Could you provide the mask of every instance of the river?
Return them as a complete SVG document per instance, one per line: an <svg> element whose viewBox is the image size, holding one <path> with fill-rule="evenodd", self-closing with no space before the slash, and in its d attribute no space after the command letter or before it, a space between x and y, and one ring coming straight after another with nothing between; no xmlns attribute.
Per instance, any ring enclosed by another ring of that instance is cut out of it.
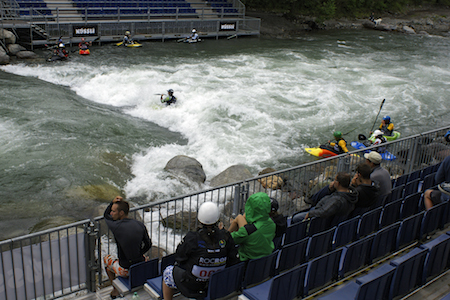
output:
<svg viewBox="0 0 450 300"><path fill-rule="evenodd" d="M37 50L40 60L0 67L1 94L0 99L0 167L2 171L0 178L0 240L39 230L43 223L58 224L96 216L95 208L102 202L86 196L85 190L114 186L138 205L194 191L193 188L168 176L163 169L167 162L177 154L195 157L203 166L208 179L202 189L207 188L210 179L232 165L243 164L255 175L266 167L280 169L316 160L304 151L305 147L316 146L332 138L333 131L352 132L345 137L349 142L372 128L382 100L386 100L376 124L388 113L403 137L449 124L450 39L365 30L315 32L291 40L256 38L208 40L197 44L186 44L173 41L144 42L143 47L131 49L110 44L92 47L90 57L73 54L70 62L45 63L48 50ZM158 95L171 88L178 99L177 106L163 107Z"/></svg>

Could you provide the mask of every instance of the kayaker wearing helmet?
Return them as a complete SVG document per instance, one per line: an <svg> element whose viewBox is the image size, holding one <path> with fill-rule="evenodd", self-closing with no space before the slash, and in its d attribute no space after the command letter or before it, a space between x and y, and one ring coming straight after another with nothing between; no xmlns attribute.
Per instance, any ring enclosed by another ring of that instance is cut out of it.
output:
<svg viewBox="0 0 450 300"><path fill-rule="evenodd" d="M196 41L198 38L199 37L197 33L196 29L192 29L192 33L189 38L190 39L193 41Z"/></svg>
<svg viewBox="0 0 450 300"><path fill-rule="evenodd" d="M166 92L168 92L168 96L166 97L165 98L163 93L161 96L161 103L166 103L166 105L168 105L175 104L177 100L175 96L173 96L174 91L172 90L174 89L170 89Z"/></svg>
<svg viewBox="0 0 450 300"><path fill-rule="evenodd" d="M62 59L64 59L68 57L68 53L65 48L65 44L62 41L58 44L58 48L54 50L54 53Z"/></svg>
<svg viewBox="0 0 450 300"><path fill-rule="evenodd" d="M336 141L336 142L327 141L332 148L332 151L338 154L347 153L348 151L347 147L347 143L343 137L342 139L342 132L340 131L335 131L333 134Z"/></svg>
<svg viewBox="0 0 450 300"><path fill-rule="evenodd" d="M382 120L382 124L381 122L379 129L384 133L384 135L388 136L392 136L394 129L394 125L395 124L391 123L391 119L389 116L385 116Z"/></svg>
<svg viewBox="0 0 450 300"><path fill-rule="evenodd" d="M383 132L380 130L375 130L373 134L375 136L375 140L374 140L372 145L379 145L387 142L386 138L383 136ZM382 153L386 151L386 148L384 147L379 147L375 149L377 152Z"/></svg>
<svg viewBox="0 0 450 300"><path fill-rule="evenodd" d="M81 38L81 42L78 45L78 46L80 50L87 50L92 44L92 42L86 42L85 38L83 38L85 37Z"/></svg>
<svg viewBox="0 0 450 300"><path fill-rule="evenodd" d="M123 45L125 45L126 46L134 43L131 37L131 35L130 31L126 31L124 36L123 39Z"/></svg>

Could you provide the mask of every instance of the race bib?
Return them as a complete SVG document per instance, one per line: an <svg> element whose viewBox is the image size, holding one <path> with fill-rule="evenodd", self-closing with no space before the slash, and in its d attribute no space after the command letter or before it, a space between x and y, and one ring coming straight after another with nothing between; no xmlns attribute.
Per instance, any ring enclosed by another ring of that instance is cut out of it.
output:
<svg viewBox="0 0 450 300"><path fill-rule="evenodd" d="M198 278L203 279L209 279L210 276L215 272L219 270L225 269L225 265L220 266L216 267L206 267L202 266L194 265L192 269L192 274Z"/></svg>

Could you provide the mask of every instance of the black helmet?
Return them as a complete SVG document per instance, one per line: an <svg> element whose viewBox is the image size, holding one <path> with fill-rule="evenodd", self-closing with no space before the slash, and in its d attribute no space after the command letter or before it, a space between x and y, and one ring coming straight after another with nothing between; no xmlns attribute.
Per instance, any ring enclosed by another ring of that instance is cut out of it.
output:
<svg viewBox="0 0 450 300"><path fill-rule="evenodd" d="M170 89L166 92L171 93L175 92L172 90L174 89Z"/></svg>

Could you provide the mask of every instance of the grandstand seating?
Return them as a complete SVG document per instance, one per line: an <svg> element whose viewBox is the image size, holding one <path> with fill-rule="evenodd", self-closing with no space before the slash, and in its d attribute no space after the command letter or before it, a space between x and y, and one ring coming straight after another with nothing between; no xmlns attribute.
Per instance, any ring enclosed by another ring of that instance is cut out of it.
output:
<svg viewBox="0 0 450 300"><path fill-rule="evenodd" d="M286 270L303 263L306 261L306 254L309 238L305 238L284 246L280 249L277 266L276 268L278 274Z"/></svg>
<svg viewBox="0 0 450 300"><path fill-rule="evenodd" d="M352 299L365 300L386 299L390 288L390 283L395 271L395 267L388 265L384 265L364 276L360 277L356 281L352 282L337 290L333 293L318 299L324 300L347 300Z"/></svg>
<svg viewBox="0 0 450 300"><path fill-rule="evenodd" d="M397 248L401 248L401 247L409 244L418 239L423 218L425 212L421 212L411 216L402 220L399 229L397 239Z"/></svg>
<svg viewBox="0 0 450 300"><path fill-rule="evenodd" d="M404 199L398 199L388 203L383 207L380 219L380 227L384 227L394 223L400 219L400 210L403 200Z"/></svg>
<svg viewBox="0 0 450 300"><path fill-rule="evenodd" d="M212 274L209 280L207 294L204 300L208 300L219 299L241 290L242 279L244 273L245 265L244 261L224 269L216 272Z"/></svg>
<svg viewBox="0 0 450 300"><path fill-rule="evenodd" d="M390 253L396 249L396 241L398 230L400 226L400 222L393 224L381 229L375 234L369 259L370 261L374 261L376 259L384 256Z"/></svg>
<svg viewBox="0 0 450 300"><path fill-rule="evenodd" d="M339 223L334 233L333 239L332 242L332 248L333 250L342 246L350 243L354 241L357 235L357 231L359 222L359 216L355 217L352 217L354 218Z"/></svg>
<svg viewBox="0 0 450 300"><path fill-rule="evenodd" d="M244 278L242 284L243 288L246 288L261 282L273 276L276 272L275 268L279 250L278 250L267 256L260 258L250 260L247 262L247 266L245 272Z"/></svg>
<svg viewBox="0 0 450 300"><path fill-rule="evenodd" d="M151 260L138 263L130 266L129 271L129 276L127 278L118 276L116 280L118 280L130 291L136 287L141 286L145 283L147 279L157 277L159 274L159 260L160 259L156 258Z"/></svg>
<svg viewBox="0 0 450 300"><path fill-rule="evenodd" d="M304 289L304 295L308 294L315 289L322 287L328 283L338 278L339 265L342 249L337 249L323 255L312 260L308 262L308 266L306 271Z"/></svg>
<svg viewBox="0 0 450 300"><path fill-rule="evenodd" d="M382 207L380 207L363 214L360 219L357 232L358 238L363 237L378 230L379 225L379 221L382 211Z"/></svg>
<svg viewBox="0 0 450 300"><path fill-rule="evenodd" d="M375 208L346 220L341 217L324 219L315 218L290 225L283 237L282 247L266 257L248 262L247 272L244 276L242 287L244 296L250 299L292 299L296 297L308 296L339 278L341 279L381 259L418 241L424 241L426 237L450 222L450 208L447 202L435 206L427 211L421 211L419 205L422 200L422 195L419 189L428 176L434 176L435 167L399 177L398 185L393 189L394 193L383 206ZM335 289L321 299L391 299L405 295L413 289L425 283L441 273L450 266L450 231L392 261L384 263L378 268L348 284ZM299 274L300 280L296 281L292 274L293 270ZM412 186L410 195L404 191L408 186ZM330 226L339 219L337 226ZM290 283L293 287L291 291L287 287ZM278 298L277 293L281 293L282 298ZM263 262L260 266L256 266L258 262Z"/></svg>
<svg viewBox="0 0 450 300"><path fill-rule="evenodd" d="M309 238L308 244L307 247L307 258L310 259L315 258L323 254L328 252L331 248L333 238L336 227L332 228L316 234Z"/></svg>
<svg viewBox="0 0 450 300"><path fill-rule="evenodd" d="M419 205L421 200L421 194L422 193L418 192L407 196L403 199L400 211L400 218L403 219L413 215L417 213L419 209Z"/></svg>
<svg viewBox="0 0 450 300"><path fill-rule="evenodd" d="M271 279L259 285L243 290L243 294L247 299L256 300L282 300L290 300L302 295L304 293L303 288L304 279L307 266L303 265L294 268Z"/></svg>
<svg viewBox="0 0 450 300"><path fill-rule="evenodd" d="M406 294L415 287L421 283L422 279L420 274L423 274L423 269L425 260L427 253L426 249L419 248L415 248L410 252L405 255L390 262L390 265L394 266L395 270L390 289L389 298L390 300L397 296L402 296Z"/></svg>

